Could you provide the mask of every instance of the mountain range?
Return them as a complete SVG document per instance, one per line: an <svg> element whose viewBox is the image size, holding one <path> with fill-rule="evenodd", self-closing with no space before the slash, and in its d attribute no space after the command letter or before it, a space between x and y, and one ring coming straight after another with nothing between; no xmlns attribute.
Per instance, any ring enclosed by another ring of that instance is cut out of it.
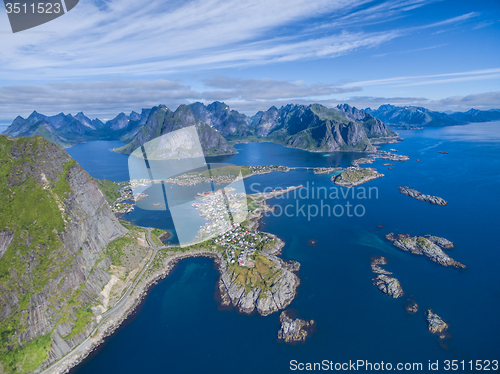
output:
<svg viewBox="0 0 500 374"><path fill-rule="evenodd" d="M374 151L374 144L395 141L398 135L385 124L400 128L414 128L462 125L471 122L480 122L500 120L500 110L483 111L472 109L466 112L444 113L430 110L422 107L383 105L375 110L370 108L360 110L347 104L341 104L331 109L320 104L302 105L289 104L279 108L273 107L250 116L231 110L229 106L222 102L215 102L208 105L198 102L187 105L181 105L174 112L163 105L128 114L120 113L114 119L104 122L98 119L91 120L81 112L74 115L61 113L54 116L45 116L34 111L28 118L17 117L4 133L12 137L39 135L66 148L82 142L99 139L120 140L127 144L113 151L130 154L135 148L156 137L184 127L196 126L205 155L215 155L237 153L231 144L240 141L270 141L292 147L313 151Z"/></svg>
<svg viewBox="0 0 500 374"><path fill-rule="evenodd" d="M388 124L393 125L398 128L410 128L433 127L460 125L464 125L473 122L484 122L500 120L500 110L495 110L483 111L475 109L471 109L466 112L462 112L446 113L434 111L421 107L407 106L403 107L399 107L387 104L381 106L375 110L367 107L364 111L380 119Z"/></svg>
<svg viewBox="0 0 500 374"><path fill-rule="evenodd" d="M395 133L387 128L384 123L368 113L344 104L331 109L318 104L313 104L308 106L291 104L278 108L274 107L250 117L230 109L225 103L217 102L207 105L198 102L188 105L181 105L174 112L162 104L147 110L143 109L141 114L133 112L129 115L121 113L113 119L104 123L97 119L91 120L81 112L74 116L61 113L50 117L34 112L26 119L18 116L3 134L13 137L39 135L52 142L67 147L83 142L97 139L120 140L128 144L114 151L129 154L136 148L153 138L184 127L196 126L205 155L230 154L236 152L231 143L244 139L248 141L271 141L288 146L314 151L334 151L339 150L362 151L374 151L373 143L391 141L396 137Z"/></svg>

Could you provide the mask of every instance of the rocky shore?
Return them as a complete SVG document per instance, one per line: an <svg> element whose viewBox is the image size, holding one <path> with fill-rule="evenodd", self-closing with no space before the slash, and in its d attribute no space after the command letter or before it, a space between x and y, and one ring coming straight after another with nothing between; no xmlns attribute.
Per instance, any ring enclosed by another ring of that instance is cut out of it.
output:
<svg viewBox="0 0 500 374"><path fill-rule="evenodd" d="M391 233L385 236L388 240L393 241L393 245L405 251L408 251L414 254L421 255L425 255L433 261L443 266L452 266L458 268L465 268L465 265L453 259L442 250L441 247L436 244L428 238L421 236L416 236L412 237L407 234L401 234L396 238L393 233ZM437 242L452 243L446 240L447 239L435 237L442 240L435 240Z"/></svg>
<svg viewBox="0 0 500 374"><path fill-rule="evenodd" d="M401 194L414 198L421 201L425 201L434 204L444 206L448 204L448 202L440 197L423 194L420 192L412 188L407 186L402 186L404 187L398 187L398 191L399 190Z"/></svg>
<svg viewBox="0 0 500 374"><path fill-rule="evenodd" d="M293 319L286 310L281 313L279 320L281 325L280 331L279 329L278 334L278 339L283 341L287 343L304 342L308 335L315 326L315 321L313 320L305 321L307 320L297 319L299 318Z"/></svg>
<svg viewBox="0 0 500 374"><path fill-rule="evenodd" d="M256 311L263 316L271 314L287 307L295 297L296 293L296 289L300 282L298 277L293 273L299 269L298 262L286 262L275 256L279 255L284 244L280 239L276 237L276 244L271 248L262 252L262 255L272 263L273 272L278 275L272 278L271 284L253 285L242 284L239 280L236 272L229 270L225 262L221 263L220 268L221 276L219 280L218 287L221 298L221 305L226 306L232 306L238 309L241 313L250 314Z"/></svg>
<svg viewBox="0 0 500 374"><path fill-rule="evenodd" d="M82 361L102 344L108 336L112 335L127 318L132 315L148 293L151 288L168 275L175 267L180 260L195 257L206 257L213 258L216 263L221 263L221 259L220 254L206 250L196 250L198 251L179 252L173 253L164 260L164 266L161 270L152 271L137 284L132 294L123 300L120 307L103 322L87 335L85 340L73 350L64 357L49 367L42 371L37 371L46 374L58 374L67 373Z"/></svg>
<svg viewBox="0 0 500 374"><path fill-rule="evenodd" d="M267 213L271 212L275 209L267 204L266 200L282 195L303 187L302 184L298 186L293 186L283 190L278 190L270 192L265 193L265 192L248 195L259 205L256 209L252 211L248 211L247 220L248 223L245 226L247 229L252 231L258 229L260 225L260 220L266 212Z"/></svg>
<svg viewBox="0 0 500 374"><path fill-rule="evenodd" d="M428 238L427 239L436 244L442 248L446 249L450 249L454 247L454 244L450 240L440 237L430 235L426 235L424 236Z"/></svg>
<svg viewBox="0 0 500 374"><path fill-rule="evenodd" d="M353 161L352 161L351 165L355 167L359 167L359 165L364 164L371 164L375 161L374 160L373 158L359 158L361 159L357 159Z"/></svg>

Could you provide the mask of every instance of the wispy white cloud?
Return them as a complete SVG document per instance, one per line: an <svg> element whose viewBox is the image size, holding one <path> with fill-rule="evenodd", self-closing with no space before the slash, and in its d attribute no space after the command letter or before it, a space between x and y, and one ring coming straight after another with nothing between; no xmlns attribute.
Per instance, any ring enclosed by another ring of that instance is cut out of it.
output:
<svg viewBox="0 0 500 374"><path fill-rule="evenodd" d="M62 82L39 85L21 85L0 87L0 120L13 120L17 115L26 116L35 110L51 114L62 112L74 113L81 111L100 117L109 117L119 112L136 110L140 108L163 104L174 108L181 104L196 101L210 102L215 101L236 101L245 102L264 103L268 100L281 101L289 101L327 97L335 94L360 91L360 87L340 87L324 84L308 84L302 81L289 82L280 80L264 79L242 79L215 75L204 80L205 89L196 90L179 81L162 80L148 81L143 80L129 81Z"/></svg>
<svg viewBox="0 0 500 374"><path fill-rule="evenodd" d="M426 47L401 51L396 51L373 55L373 57L384 57L390 55L395 55L406 54L410 53L419 52L427 50L430 50L442 47L448 45L446 44L441 44L437 45Z"/></svg>
<svg viewBox="0 0 500 374"><path fill-rule="evenodd" d="M484 21L480 22L473 27L473 30L475 30L487 27L492 25L496 23L495 22L490 20L486 21Z"/></svg>
<svg viewBox="0 0 500 374"><path fill-rule="evenodd" d="M95 79L104 76L118 79L174 73L178 71L257 65L314 58L331 57L349 53L359 49L375 47L406 34L406 30L361 31L358 26L385 21L389 18L404 16L411 10L429 3L423 0L393 0L377 3L367 0L289 0L285 3L280 0L256 0L249 2L234 0L189 0L184 2L159 0L140 2L134 0L83 1L65 16L32 30L2 37L2 48L0 52L1 78L6 81L31 79L45 81L65 79ZM444 25L472 17L472 13L431 25ZM3 13L0 17L0 31L8 31L7 16Z"/></svg>
<svg viewBox="0 0 500 374"><path fill-rule="evenodd" d="M448 73L428 75L391 77L392 78L370 80L366 81L359 81L345 84L346 87L361 87L378 85L382 85L386 86L391 85L398 87L446 83L449 83L463 81L482 80L487 79L498 78L500 72L500 68L494 68L490 69L485 69L462 72Z"/></svg>

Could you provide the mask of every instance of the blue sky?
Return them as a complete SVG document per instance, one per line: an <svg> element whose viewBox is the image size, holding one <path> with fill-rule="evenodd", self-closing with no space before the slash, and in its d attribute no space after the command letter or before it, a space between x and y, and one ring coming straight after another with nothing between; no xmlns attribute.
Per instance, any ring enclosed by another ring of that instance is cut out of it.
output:
<svg viewBox="0 0 500 374"><path fill-rule="evenodd" d="M12 35L5 11L0 13L0 121L8 122L18 115L27 116L34 110L49 115L62 112L75 114L82 109L90 117L109 118L122 111L127 112L163 103L174 110L180 103L224 101L233 108L248 114L289 103L321 103L328 106L346 102L359 108L374 107L384 104L424 106L436 110L500 109L500 0L450 1L397 0L383 1L349 0L266 0L244 1L192 0L184 1L80 0L79 5L66 15L46 24Z"/></svg>

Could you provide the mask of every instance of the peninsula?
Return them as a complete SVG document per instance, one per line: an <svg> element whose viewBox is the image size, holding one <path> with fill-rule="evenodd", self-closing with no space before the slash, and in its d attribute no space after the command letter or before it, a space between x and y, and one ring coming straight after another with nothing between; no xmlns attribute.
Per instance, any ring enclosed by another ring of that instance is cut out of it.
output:
<svg viewBox="0 0 500 374"><path fill-rule="evenodd" d="M222 259L219 263L219 269L221 276L219 282L219 289L223 306L231 305L237 308L240 312L248 314L255 311L264 316L285 308L293 299L300 279L293 273L299 270L300 264L294 261L285 262L277 257L280 253L284 243L276 236L257 231L258 220L262 217L262 213L271 209L266 203L268 199L287 193L303 186L294 186L286 189L246 196L231 189L226 189L224 198L220 193L209 193L201 200L193 205L209 222L200 229L197 239L213 236L214 232L223 234L199 244L205 247L211 248L220 254ZM231 208L231 218L236 221L244 219L243 214L247 215L245 220L240 223L229 224L226 205L223 201L229 201ZM242 198L251 203L247 211L247 205L241 203Z"/></svg>

